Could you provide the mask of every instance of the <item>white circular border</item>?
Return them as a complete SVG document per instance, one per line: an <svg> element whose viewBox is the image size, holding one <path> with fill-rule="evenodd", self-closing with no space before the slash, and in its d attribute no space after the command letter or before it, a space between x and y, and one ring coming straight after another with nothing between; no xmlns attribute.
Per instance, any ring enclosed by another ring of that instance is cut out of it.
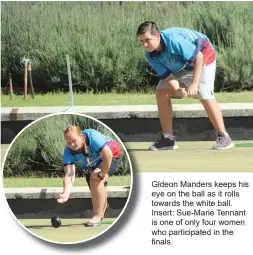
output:
<svg viewBox="0 0 253 255"><path fill-rule="evenodd" d="M43 119L54 116L59 115L78 115L86 118L91 119L96 122L97 122L106 128L116 137L126 153L130 168L131 174L131 183L130 190L129 192L127 201L124 207L119 215L116 219L111 225L111 226L101 232L97 235L85 240L74 242L58 242L47 239L37 235L28 229L19 221L10 208L6 198L5 201L5 202L8 208L12 215L21 227L25 229L28 232L38 238L44 241L57 244L78 244L87 242L96 238L100 236L107 231L112 228L115 223L120 219L126 208L130 200L132 194L133 178L133 172L132 163L129 156L128 152L125 146L121 140L115 132L110 128L102 122L97 119L87 115L73 112L74 113L68 112L58 112L60 113L51 114L44 116L33 121L24 128L18 133L10 144L5 154L4 159L2 165L2 181L4 180L3 171L6 159L9 151L12 145L22 132L28 128L35 123ZM3 192L4 190L4 184L3 186ZM4 194L5 199L5 195L5 191Z"/></svg>

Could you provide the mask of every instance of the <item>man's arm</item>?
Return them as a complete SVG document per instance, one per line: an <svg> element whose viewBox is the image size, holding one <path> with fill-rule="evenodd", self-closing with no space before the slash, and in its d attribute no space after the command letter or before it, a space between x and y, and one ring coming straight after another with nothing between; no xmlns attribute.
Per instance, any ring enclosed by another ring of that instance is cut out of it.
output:
<svg viewBox="0 0 253 255"><path fill-rule="evenodd" d="M196 57L194 61L194 65L193 74L192 83L190 85L188 89L188 96L193 96L197 95L199 83L202 69L203 61L203 56L202 52L199 52Z"/></svg>
<svg viewBox="0 0 253 255"><path fill-rule="evenodd" d="M192 83L196 83L199 84L200 77L202 69L203 61L203 56L202 52L199 52L194 61L194 65L193 76Z"/></svg>

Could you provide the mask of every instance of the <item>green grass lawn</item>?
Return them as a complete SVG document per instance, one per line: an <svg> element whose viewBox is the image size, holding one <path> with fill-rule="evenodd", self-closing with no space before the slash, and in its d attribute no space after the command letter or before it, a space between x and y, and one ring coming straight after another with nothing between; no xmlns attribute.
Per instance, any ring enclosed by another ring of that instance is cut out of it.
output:
<svg viewBox="0 0 253 255"><path fill-rule="evenodd" d="M3 182L4 188L14 188L33 187L62 187L63 183L63 182L62 178L23 178L19 177L21 178L3 178ZM108 186L130 186L131 184L131 176L129 175L127 176L113 176L109 178L108 182ZM74 187L81 186L88 186L84 177L80 177L75 179Z"/></svg>
<svg viewBox="0 0 253 255"><path fill-rule="evenodd" d="M129 93L123 94L109 93L107 94L74 94L74 106L90 106L113 105L156 105L155 93ZM69 93L51 93L43 95L39 94L35 95L35 99L32 99L30 95L25 101L23 96L16 96L12 101L8 95L1 95L2 107L14 107L37 106L69 106ZM216 98L218 102L223 103L253 102L253 92L235 92L233 93L216 93ZM181 104L190 104L200 102L196 99L183 99L177 100L173 99L174 103Z"/></svg>
<svg viewBox="0 0 253 255"><path fill-rule="evenodd" d="M100 226L93 228L88 228L83 226L83 223L90 219L66 219L62 218L62 223L61 227L57 228L53 228L49 219L20 219L20 223L26 227L30 231L39 237L50 241L64 243L81 242L86 240L97 236L107 229L111 227L111 223L117 219L113 218L105 218Z"/></svg>
<svg viewBox="0 0 253 255"><path fill-rule="evenodd" d="M160 172L230 172L253 172L253 161L252 157L253 153L253 140L249 140L247 141L234 141L235 145L235 148L228 150L213 150L211 149L214 144L214 141L207 141L203 142L199 141L193 142L176 142L179 148L178 150L150 151L146 149L151 144L147 142L133 143L125 143L130 156L133 160L133 168L140 172L151 172L155 173Z"/></svg>

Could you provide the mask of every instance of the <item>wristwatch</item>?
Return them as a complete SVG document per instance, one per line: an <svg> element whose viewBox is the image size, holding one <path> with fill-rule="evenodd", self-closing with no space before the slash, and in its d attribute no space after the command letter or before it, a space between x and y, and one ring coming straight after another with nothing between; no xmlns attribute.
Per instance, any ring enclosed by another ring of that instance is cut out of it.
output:
<svg viewBox="0 0 253 255"><path fill-rule="evenodd" d="M101 170L98 174L98 177L102 180L103 180L105 176L100 175L102 174Z"/></svg>

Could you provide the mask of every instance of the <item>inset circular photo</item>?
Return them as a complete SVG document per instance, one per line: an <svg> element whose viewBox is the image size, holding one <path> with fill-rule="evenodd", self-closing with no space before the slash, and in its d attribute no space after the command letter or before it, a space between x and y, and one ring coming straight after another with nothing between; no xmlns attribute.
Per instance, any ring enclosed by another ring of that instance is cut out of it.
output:
<svg viewBox="0 0 253 255"><path fill-rule="evenodd" d="M6 200L11 212L20 225L29 232L42 240L62 244L69 244L85 242L100 236L113 226L123 215L131 196L133 177L131 161L125 146L114 132L103 123L91 117L85 115L69 113L60 113L46 116L31 123L18 134L10 145L3 162L3 183Z"/></svg>

